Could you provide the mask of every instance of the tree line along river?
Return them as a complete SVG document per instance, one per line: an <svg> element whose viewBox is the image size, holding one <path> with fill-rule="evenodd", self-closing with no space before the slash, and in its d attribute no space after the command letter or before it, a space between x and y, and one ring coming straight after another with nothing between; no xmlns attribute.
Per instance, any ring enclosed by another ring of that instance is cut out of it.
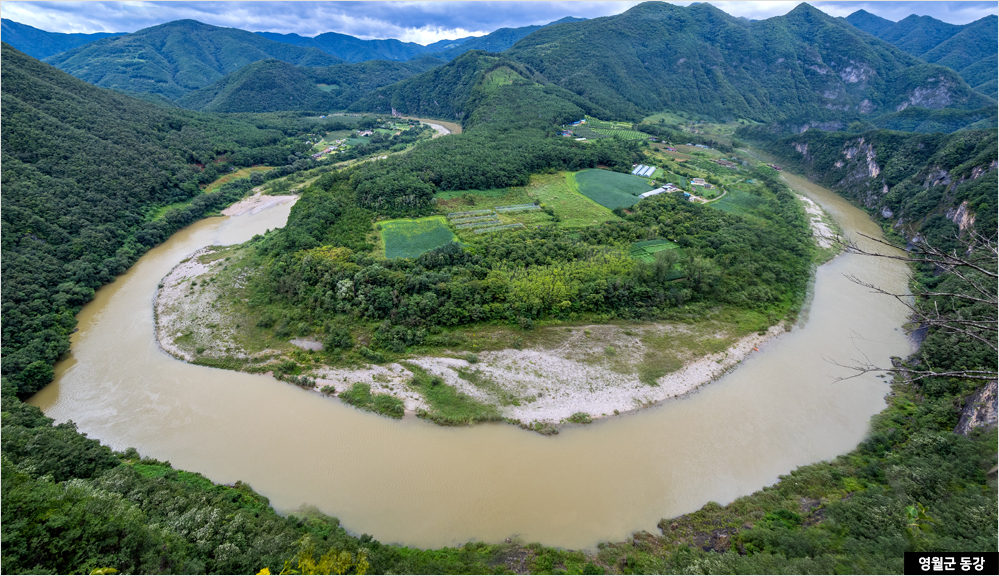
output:
<svg viewBox="0 0 999 576"><path fill-rule="evenodd" d="M907 317L904 305L848 281L848 274L897 292L906 291L908 270L903 262L845 254L818 268L808 310L794 329L769 342L730 374L690 395L645 410L546 437L502 423L448 429L408 416L399 422L371 414L271 378L186 364L159 350L154 333L153 302L159 281L183 258L205 245L239 243L286 222L291 202L253 214L203 220L179 232L146 255L115 282L100 289L79 315L79 331L72 336L72 353L56 366L57 379L29 401L58 421L74 420L82 431L119 450L133 445L143 454L171 462L175 467L200 472L219 483L248 482L281 512L309 504L339 518L349 531L370 533L382 542L435 548L474 540L497 541L514 536L555 546L584 549L604 540L620 541L636 530L654 531L658 520L694 511L709 501L727 502L771 484L797 466L833 457L851 449L867 434L869 417L882 409L888 385L873 375L836 381L853 373L837 365L907 355L912 347L901 328ZM878 225L832 192L787 173L785 177L794 188L820 204L853 240L865 244L859 233L880 237Z"/></svg>

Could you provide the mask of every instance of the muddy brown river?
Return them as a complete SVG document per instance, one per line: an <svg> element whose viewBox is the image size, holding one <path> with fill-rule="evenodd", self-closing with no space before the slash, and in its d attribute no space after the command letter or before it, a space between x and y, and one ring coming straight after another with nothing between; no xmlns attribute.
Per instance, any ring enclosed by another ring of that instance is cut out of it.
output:
<svg viewBox="0 0 999 576"><path fill-rule="evenodd" d="M906 289L907 269L901 262L844 254L817 270L810 310L796 328L765 345L724 378L690 395L652 408L545 437L503 423L446 429L409 416L399 421L373 415L270 378L185 364L160 351L155 340L152 307L157 284L184 257L204 245L239 243L267 229L282 226L292 206L285 204L256 214L204 220L181 231L142 258L131 270L101 290L80 314L71 354L56 366L56 381L29 400L58 421L75 420L80 430L119 450L134 445L142 454L170 461L175 467L201 472L217 483L247 481L283 512L309 504L339 518L352 533L370 533L382 542L434 548L474 540L493 542L510 537L562 547L589 548L604 540L620 541L636 530L654 531L658 520L694 511L709 501L726 503L770 484L797 466L831 458L852 449L867 433L869 417L883 408L888 385L872 375L837 382L852 372L835 365L866 359L881 363L911 350L901 326L906 316L904 306L848 281L847 273L897 292ZM869 217L829 191L787 174L792 185L825 208L852 238L859 232L881 235Z"/></svg>

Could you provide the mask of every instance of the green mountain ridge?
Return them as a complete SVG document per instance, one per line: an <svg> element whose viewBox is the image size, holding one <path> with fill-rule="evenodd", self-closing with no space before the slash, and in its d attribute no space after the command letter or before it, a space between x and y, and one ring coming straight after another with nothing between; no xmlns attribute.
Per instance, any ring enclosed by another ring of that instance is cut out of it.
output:
<svg viewBox="0 0 999 576"><path fill-rule="evenodd" d="M520 40L537 30L547 27L560 24L586 21L582 18L566 17L547 24L520 27L516 28L500 28L487 35L479 37L472 37L465 39L459 46L438 52L430 51L429 54L435 57L451 60L470 50L480 50L497 53L505 51L510 48Z"/></svg>
<svg viewBox="0 0 999 576"><path fill-rule="evenodd" d="M371 60L381 60L404 61L421 56L428 52L427 48L419 44L392 39L383 39L365 40L348 35L334 32L327 32L311 38L293 34L280 34L268 32L256 32L254 33L274 41L291 44L302 47L316 48L336 57L351 63L355 63Z"/></svg>
<svg viewBox="0 0 999 576"><path fill-rule="evenodd" d="M951 241L972 226L986 237L995 236L997 229L997 166L999 162L999 132L993 127L987 130L966 130L950 134L916 134L886 130L868 131L858 134L812 130L797 135L777 136L765 128L745 127L738 131L739 136L761 143L767 151L779 157L786 166L805 173L818 182L859 203L873 213L875 219L887 222L893 229L907 237L928 236L934 244Z"/></svg>
<svg viewBox="0 0 999 576"><path fill-rule="evenodd" d="M870 117L914 105L931 108L978 108L995 102L973 91L957 74L946 68L927 64L888 44L875 40L844 21L829 16L804 3L785 15L755 22L735 18L708 4L696 4L686 8L658 2L645 2L620 15L539 30L516 44L506 55L531 67L545 78L615 112L619 117L635 117L654 110L676 109L721 119L744 118L767 122L794 117L807 117L812 120Z"/></svg>
<svg viewBox="0 0 999 576"><path fill-rule="evenodd" d="M32 57L42 59L100 39L128 34L115 32L109 33L66 33L50 32L3 18L0 22L0 35L6 43Z"/></svg>
<svg viewBox="0 0 999 576"><path fill-rule="evenodd" d="M316 48L303 48L272 41L242 30L212 26L191 20L181 20L141 30L135 33L96 41L48 58L47 62L76 77L101 87L130 92L145 92L162 95L172 100L189 92L208 85L227 74L255 61L274 58L294 64L308 66L324 66L334 64L340 60Z"/></svg>
<svg viewBox="0 0 999 576"><path fill-rule="evenodd" d="M291 145L279 130L261 130L252 124L161 107L83 82L2 43L2 205L2 299L3 313L2 372L26 395L52 380L51 364L69 348L68 336L76 324L74 314L93 297L94 290L124 272L140 255L178 229L237 198L231 190L202 195L200 187L228 172L232 163L244 166L261 163L282 167L297 151L307 158L305 144ZM151 211L183 202L187 205L167 211L162 218L150 218Z"/></svg>
<svg viewBox="0 0 999 576"><path fill-rule="evenodd" d="M206 87L189 93L177 100L177 105L191 109L213 112L225 112L324 111L344 109L372 90L403 80L441 65L442 61L427 57L405 62L393 62L382 60L371 60L354 64L337 64L326 67L298 67L279 60L266 60L255 62L228 75Z"/></svg>
<svg viewBox="0 0 999 576"><path fill-rule="evenodd" d="M332 32L321 34L311 38L294 34L280 34L268 32L255 32L269 39L305 47L314 47L352 63L374 60L404 61L429 56L446 60L451 60L470 50L483 50L491 52L503 52L522 38L543 27L569 22L584 21L580 18L566 17L547 24L510 28L501 28L480 37L471 36L452 40L443 40L426 45L392 39L379 39L365 40L343 34Z"/></svg>
<svg viewBox="0 0 999 576"><path fill-rule="evenodd" d="M927 62L946 66L956 71L976 90L993 98L997 96L996 79L999 74L999 62L996 57L999 50L999 17L990 15L965 25L954 25L926 16L912 15L896 23L873 15L862 9L846 17L846 21L858 28L892 44Z"/></svg>

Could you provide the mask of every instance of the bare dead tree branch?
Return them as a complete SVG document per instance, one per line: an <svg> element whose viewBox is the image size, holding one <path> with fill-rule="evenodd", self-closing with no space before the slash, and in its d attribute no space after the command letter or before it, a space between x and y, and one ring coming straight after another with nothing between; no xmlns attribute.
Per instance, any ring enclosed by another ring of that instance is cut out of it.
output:
<svg viewBox="0 0 999 576"><path fill-rule="evenodd" d="M959 248L949 252L919 239L912 243L907 254L901 255L868 250L839 237L835 241L849 253L931 265L941 274L950 274L960 280L961 292L949 290L933 290L914 282L912 294L900 294L891 292L851 275L847 276L849 280L876 293L894 298L909 310L911 325L906 329L910 333L919 329L927 328L982 344L998 355L997 338L999 331L999 290L997 286L999 258L996 238L987 238L972 230L955 238ZM832 361L835 365L851 369L854 375L840 379L848 379L873 372L900 375L908 382L916 382L931 377L953 377L972 380L993 380L997 378L996 369L918 369L897 365L890 368L878 366L866 359L851 366ZM876 244L897 250L885 240L865 235L860 235Z"/></svg>

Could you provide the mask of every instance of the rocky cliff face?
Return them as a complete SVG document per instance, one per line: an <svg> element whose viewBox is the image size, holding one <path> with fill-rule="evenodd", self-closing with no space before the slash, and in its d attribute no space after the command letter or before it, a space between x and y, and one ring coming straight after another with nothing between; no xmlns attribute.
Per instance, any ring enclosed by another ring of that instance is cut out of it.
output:
<svg viewBox="0 0 999 576"><path fill-rule="evenodd" d="M997 393L997 380L991 380L968 399L962 413L958 425L953 432L967 436L973 430L979 428L989 429L997 426L997 414L999 414L999 393Z"/></svg>
<svg viewBox="0 0 999 576"><path fill-rule="evenodd" d="M877 131L859 135L820 133L813 130L782 138L771 150L779 153L816 180L859 202L878 217L889 221L897 231L907 237L914 237L928 218L938 215L953 223L961 234L980 221L979 215L983 210L994 211L994 202L983 202L982 195L996 197L995 186L988 192L987 183L996 180L996 132L958 133L946 136Z"/></svg>

